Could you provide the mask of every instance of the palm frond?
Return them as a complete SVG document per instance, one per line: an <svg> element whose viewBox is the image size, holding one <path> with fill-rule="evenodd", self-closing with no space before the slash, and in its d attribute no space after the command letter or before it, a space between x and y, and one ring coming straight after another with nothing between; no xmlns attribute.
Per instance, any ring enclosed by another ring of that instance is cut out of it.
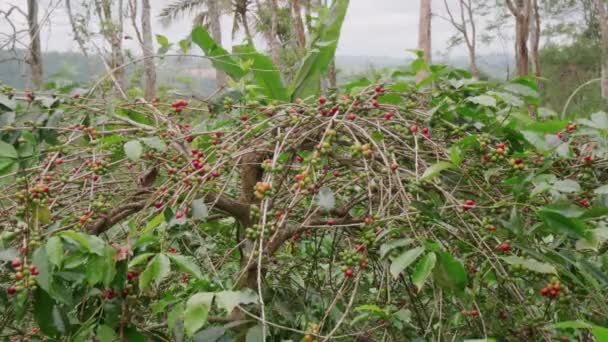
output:
<svg viewBox="0 0 608 342"><path fill-rule="evenodd" d="M178 0L168 5L162 9L159 15L161 22L165 26L185 15L193 12L193 11L198 9L206 3L206 0Z"/></svg>

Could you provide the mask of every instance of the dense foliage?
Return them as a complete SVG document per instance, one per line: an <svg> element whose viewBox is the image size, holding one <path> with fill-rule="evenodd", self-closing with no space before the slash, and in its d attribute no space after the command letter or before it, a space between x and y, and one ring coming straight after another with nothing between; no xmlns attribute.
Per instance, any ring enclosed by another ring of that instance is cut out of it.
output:
<svg viewBox="0 0 608 342"><path fill-rule="evenodd" d="M181 340L192 337L197 341L261 340L264 333L272 340L383 340L495 338L502 340L544 340L595 335L598 341L606 336L608 265L605 242L608 237L606 171L608 115L600 112L574 122L559 121L544 109L536 120L530 117L539 101L534 82L523 78L501 87L468 78L465 72L433 65L428 80L415 86L410 75L396 74L391 82L347 85L344 91L290 102L271 100L273 94L286 95L279 87L251 87L247 77L241 80L242 98L226 98L219 113L208 113L208 104L181 100L107 102L95 97L20 93L6 87L0 100L1 116L0 166L2 177L0 331L2 336L83 340ZM427 67L422 60L415 61L412 72Z"/></svg>

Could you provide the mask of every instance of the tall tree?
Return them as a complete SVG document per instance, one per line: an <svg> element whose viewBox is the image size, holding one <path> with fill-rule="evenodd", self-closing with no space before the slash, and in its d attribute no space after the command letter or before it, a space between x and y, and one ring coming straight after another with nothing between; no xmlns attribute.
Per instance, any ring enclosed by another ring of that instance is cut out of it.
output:
<svg viewBox="0 0 608 342"><path fill-rule="evenodd" d="M444 0L444 4L448 15L448 20L456 30L460 33L461 38L456 41L463 41L467 48L469 56L469 61L471 72L475 77L479 78L480 72L477 63L476 51L477 37L477 29L475 21L475 17L472 0L458 0L457 6L459 12L455 15L448 2L448 0Z"/></svg>
<svg viewBox="0 0 608 342"><path fill-rule="evenodd" d="M42 88L43 80L43 74L42 59L40 37L40 29L38 21L38 0L27 0L27 6L28 10L27 14L28 28L30 42L28 60L28 64L30 65L32 84L33 88L37 90Z"/></svg>
<svg viewBox="0 0 608 342"><path fill-rule="evenodd" d="M304 25L301 14L301 6L299 0L290 0L293 27L296 40L297 44L297 49L300 56L304 52L306 44L306 36L305 32Z"/></svg>
<svg viewBox="0 0 608 342"><path fill-rule="evenodd" d="M145 82L144 89L145 98L149 101L153 100L156 96L156 73L155 64L153 56L154 54L153 47L151 23L151 11L150 0L142 0L141 26L142 28L142 46L144 61L144 76Z"/></svg>
<svg viewBox="0 0 608 342"><path fill-rule="evenodd" d="M421 0L420 3L419 28L418 39L418 49L423 51L425 60L430 64L432 59L431 53L432 49L431 42L431 19L432 15L431 4L431 0ZM417 80L418 82L427 77L427 72L420 72L417 76Z"/></svg>
<svg viewBox="0 0 608 342"><path fill-rule="evenodd" d="M607 8L608 4L603 0L595 0L595 7L596 7L600 23L601 41L602 59L601 76L601 80L602 98L608 101L608 10Z"/></svg>
<svg viewBox="0 0 608 342"><path fill-rule="evenodd" d="M230 11L231 2L227 0L181 0L164 7L161 11L159 16L164 24L170 23L176 20L184 14L193 11L198 11L193 21L193 25L197 26L199 25L204 27L210 32L213 39L217 42L222 42L221 14ZM221 71L216 69L216 83L219 88L227 84L227 75Z"/></svg>
<svg viewBox="0 0 608 342"><path fill-rule="evenodd" d="M541 27L541 15L538 0L532 0L532 11L533 17L530 21L530 46L531 52L534 71L534 74L537 78L537 83L539 87L542 87L542 82L539 80L542 75L540 56L540 49Z"/></svg>
<svg viewBox="0 0 608 342"><path fill-rule="evenodd" d="M126 73L124 67L124 54L122 49L123 31L123 0L119 0L116 13L116 21L113 16L112 0L95 0L95 9L100 21L102 35L106 40L110 46L110 53L106 58L106 62L111 70L114 81L119 88L118 91L124 93L126 86Z"/></svg>
<svg viewBox="0 0 608 342"><path fill-rule="evenodd" d="M528 43L530 28L530 23L529 23L532 5L532 0L505 0L509 10L515 19L516 39L515 44L517 75L520 76L524 76L529 74L529 56Z"/></svg>

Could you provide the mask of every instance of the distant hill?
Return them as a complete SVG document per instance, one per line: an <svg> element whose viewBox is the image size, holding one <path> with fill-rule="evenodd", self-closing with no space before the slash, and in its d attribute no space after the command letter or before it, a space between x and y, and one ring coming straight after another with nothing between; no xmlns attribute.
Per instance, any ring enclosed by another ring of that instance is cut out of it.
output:
<svg viewBox="0 0 608 342"><path fill-rule="evenodd" d="M172 58L158 59L158 74L159 84L185 89L195 89L202 94L214 88L214 72L208 60L201 58L186 57ZM43 68L46 81L63 82L75 82L83 85L98 79L106 72L101 58L97 56L86 57L79 53L70 53L48 52L43 54ZM347 78L354 75L362 74L371 69L382 69L406 66L412 61L411 56L406 55L402 58L379 56L356 56L340 55L335 58L341 79ZM29 70L28 65L9 59L14 56L0 50L0 60L5 60L0 65L0 81L19 89L28 88ZM513 64L512 58L496 54L479 56L479 65L483 72L493 78L505 79L507 66ZM464 56L455 56L446 61L437 62L464 68L468 68L468 58ZM139 75L142 73L134 73L138 66L130 66L128 75ZM130 80L131 84L139 82L137 77ZM23 52L20 52L19 58L23 58Z"/></svg>

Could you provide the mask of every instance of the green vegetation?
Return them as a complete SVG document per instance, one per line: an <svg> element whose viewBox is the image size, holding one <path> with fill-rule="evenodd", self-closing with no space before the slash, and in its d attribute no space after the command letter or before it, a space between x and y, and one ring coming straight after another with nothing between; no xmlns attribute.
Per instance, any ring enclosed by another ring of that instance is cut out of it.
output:
<svg viewBox="0 0 608 342"><path fill-rule="evenodd" d="M190 36L178 44L183 51L197 48L226 81L227 87L204 99L214 86L197 84L197 76L164 70L180 87L161 83L157 98L143 99L143 72L136 63L130 64L130 88L121 94L116 69L94 78L73 78L78 72L62 73L42 91L18 90L4 83L0 90L0 336L7 341L320 341L608 341L608 114L604 112L599 87L591 81L601 72L601 54L583 34L570 45L548 45L540 55L546 79L524 75L505 82L473 78L469 71L428 62L423 51L416 51L409 66L346 78L336 89L326 87L349 1L338 0L322 10L309 33L307 48L284 57L295 63L281 64L249 43L225 50L203 26L195 26ZM161 47L156 58L165 60L172 43L163 36L156 36ZM288 36L284 21L276 34ZM69 70L85 68L74 62Z"/></svg>

